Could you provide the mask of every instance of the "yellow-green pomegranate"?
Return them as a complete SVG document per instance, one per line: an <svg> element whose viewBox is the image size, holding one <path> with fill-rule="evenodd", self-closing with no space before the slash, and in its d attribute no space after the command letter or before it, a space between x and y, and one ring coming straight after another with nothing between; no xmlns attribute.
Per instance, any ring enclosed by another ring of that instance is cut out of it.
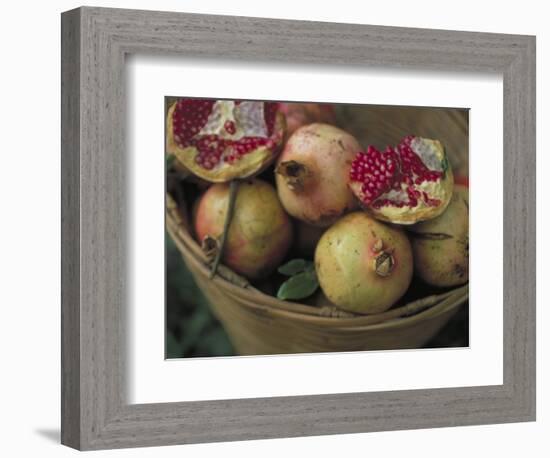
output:
<svg viewBox="0 0 550 458"><path fill-rule="evenodd" d="M433 219L411 226L411 241L413 250L415 274L427 283L434 286L443 287L457 286L466 283L469 278L469 193L468 187L461 185L455 185L453 195L448 206L443 214Z"/></svg>
<svg viewBox="0 0 550 458"><path fill-rule="evenodd" d="M270 184L258 179L250 179L240 183L237 191L234 210L226 240L222 262L236 272L250 279L263 278L273 272L285 257L293 239L292 223L279 202L276 191ZM223 230L230 193L228 184L214 184L202 195L194 213L194 229L197 240L206 249L216 250Z"/></svg>
<svg viewBox="0 0 550 458"><path fill-rule="evenodd" d="M406 291L411 281L413 270L412 250L408 239L403 230L390 226L378 221L364 212L354 212L343 217L327 230L320 239L315 252L315 265L320 287L330 301L342 309L353 312L367 314L386 312Z"/></svg>

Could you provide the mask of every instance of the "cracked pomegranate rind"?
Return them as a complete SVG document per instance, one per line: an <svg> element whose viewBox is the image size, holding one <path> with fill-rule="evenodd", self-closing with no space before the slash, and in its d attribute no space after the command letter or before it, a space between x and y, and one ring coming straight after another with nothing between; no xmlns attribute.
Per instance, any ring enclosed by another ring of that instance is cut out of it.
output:
<svg viewBox="0 0 550 458"><path fill-rule="evenodd" d="M168 153L173 154L178 165L185 168L195 175L210 182L227 182L236 178L247 178L258 174L271 164L280 151L286 127L284 115L278 110L278 104L270 102L217 100L182 98L170 106L167 117L166 149Z"/></svg>
<svg viewBox="0 0 550 458"><path fill-rule="evenodd" d="M395 148L388 147L384 153L370 145L366 151L358 153L353 161L349 176L351 188L360 201L363 207L375 217L380 220L397 224L412 224L433 218L443 213L450 201L453 190L453 175L443 147L439 141L420 137L408 136Z"/></svg>

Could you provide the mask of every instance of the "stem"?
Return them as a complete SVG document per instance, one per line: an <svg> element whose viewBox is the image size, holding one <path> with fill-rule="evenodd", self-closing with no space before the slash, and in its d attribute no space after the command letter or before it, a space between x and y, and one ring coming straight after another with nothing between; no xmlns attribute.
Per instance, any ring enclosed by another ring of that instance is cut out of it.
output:
<svg viewBox="0 0 550 458"><path fill-rule="evenodd" d="M238 187L238 181L233 179L230 183L228 207L224 223L223 232L222 232L218 251L212 265L210 274L209 278L212 279L215 275L223 253L228 232L234 211L235 204Z"/></svg>
<svg viewBox="0 0 550 458"><path fill-rule="evenodd" d="M310 177L311 173L305 165L292 159L291 161L281 162L274 171L284 177L287 185L293 192L303 192Z"/></svg>

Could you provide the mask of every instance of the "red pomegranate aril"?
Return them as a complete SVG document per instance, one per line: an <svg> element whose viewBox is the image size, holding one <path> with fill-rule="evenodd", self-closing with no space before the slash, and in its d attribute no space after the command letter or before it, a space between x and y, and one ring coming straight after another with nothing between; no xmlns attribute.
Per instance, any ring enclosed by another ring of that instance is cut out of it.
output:
<svg viewBox="0 0 550 458"><path fill-rule="evenodd" d="M421 192L413 188L408 188L407 191L409 196L410 196L417 199L421 197Z"/></svg>
<svg viewBox="0 0 550 458"><path fill-rule="evenodd" d="M190 139L193 135L192 127L200 130L206 123L215 101L210 100L196 99L182 99L178 101L172 122L173 122L174 131L178 133L180 138L180 142L177 142L180 147L184 147L186 141Z"/></svg>
<svg viewBox="0 0 550 458"><path fill-rule="evenodd" d="M224 123L224 128L229 134L233 135L236 131L236 127L234 122L229 120Z"/></svg>
<svg viewBox="0 0 550 458"><path fill-rule="evenodd" d="M438 199L431 199L424 191L423 193L423 197L425 201L428 205L435 206L439 205L442 202Z"/></svg>
<svg viewBox="0 0 550 458"><path fill-rule="evenodd" d="M397 169L397 165L392 156L392 151L388 150L384 153L382 153L370 145L366 152L359 152L352 164L350 172L350 176L353 181L363 182L361 190L364 194L364 203L368 205L379 196L390 189L393 181L392 179Z"/></svg>

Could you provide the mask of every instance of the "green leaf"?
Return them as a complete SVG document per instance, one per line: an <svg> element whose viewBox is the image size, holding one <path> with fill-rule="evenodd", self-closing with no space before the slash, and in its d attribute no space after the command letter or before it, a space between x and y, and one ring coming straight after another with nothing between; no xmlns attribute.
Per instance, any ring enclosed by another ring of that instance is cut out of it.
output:
<svg viewBox="0 0 550 458"><path fill-rule="evenodd" d="M314 265L311 261L307 261L303 259L294 259L279 267L278 272L284 275L291 276L295 275L306 270Z"/></svg>
<svg viewBox="0 0 550 458"><path fill-rule="evenodd" d="M166 165L168 169L171 166L175 159L175 155L173 154L168 154L166 157Z"/></svg>
<svg viewBox="0 0 550 458"><path fill-rule="evenodd" d="M317 277L314 270L308 270L299 273L291 277L281 285L277 293L277 297L282 300L297 299L305 298L313 294L317 289L319 285Z"/></svg>

